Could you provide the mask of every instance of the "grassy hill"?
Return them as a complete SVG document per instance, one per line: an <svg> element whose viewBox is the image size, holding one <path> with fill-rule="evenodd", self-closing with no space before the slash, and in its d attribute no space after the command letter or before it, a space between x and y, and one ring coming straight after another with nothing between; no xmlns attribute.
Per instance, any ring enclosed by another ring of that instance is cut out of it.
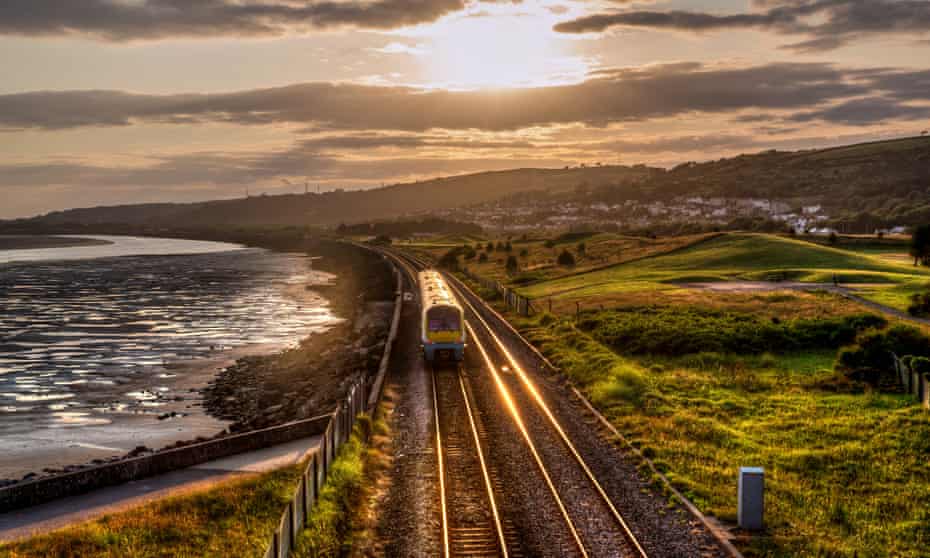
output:
<svg viewBox="0 0 930 558"><path fill-rule="evenodd" d="M574 298L636 290L673 289L684 283L741 280L783 280L830 283L835 273L841 282L866 284L885 283L892 285L928 281L930 274L926 269L893 263L879 257L772 235L736 233L723 235L668 253L591 272L534 284L523 289L522 293L532 298L570 296Z"/></svg>

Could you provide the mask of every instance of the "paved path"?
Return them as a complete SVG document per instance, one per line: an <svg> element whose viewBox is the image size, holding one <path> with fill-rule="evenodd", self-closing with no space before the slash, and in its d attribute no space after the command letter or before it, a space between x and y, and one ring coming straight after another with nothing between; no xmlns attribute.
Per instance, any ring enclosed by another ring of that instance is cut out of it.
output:
<svg viewBox="0 0 930 558"><path fill-rule="evenodd" d="M220 481L267 471L297 463L318 449L321 437L316 436L248 453L224 458L181 470L95 491L87 494L67 498L21 510L0 514L0 543L46 532L75 523L91 520L105 514L124 510L154 500L179 493L205 489Z"/></svg>

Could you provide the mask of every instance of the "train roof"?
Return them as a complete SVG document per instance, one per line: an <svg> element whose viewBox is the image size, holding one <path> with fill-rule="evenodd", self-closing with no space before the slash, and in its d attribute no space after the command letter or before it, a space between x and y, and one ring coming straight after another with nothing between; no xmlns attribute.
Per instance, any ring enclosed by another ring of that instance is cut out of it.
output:
<svg viewBox="0 0 930 558"><path fill-rule="evenodd" d="M454 296L440 273L434 270L424 270L419 273L418 277L420 285L421 297L424 308L431 306L438 305L459 306Z"/></svg>

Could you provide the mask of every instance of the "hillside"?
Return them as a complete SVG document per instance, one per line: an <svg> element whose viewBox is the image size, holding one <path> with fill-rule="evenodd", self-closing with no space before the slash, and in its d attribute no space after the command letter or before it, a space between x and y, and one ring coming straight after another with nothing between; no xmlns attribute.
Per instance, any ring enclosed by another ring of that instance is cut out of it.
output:
<svg viewBox="0 0 930 558"><path fill-rule="evenodd" d="M881 258L778 236L754 234L726 234L665 254L592 272L534 284L521 291L531 298L558 296L579 296L641 290L673 289L684 283L738 280L784 280L823 283L831 283L834 272L844 284L893 285L927 281L928 273L925 269L888 262Z"/></svg>
<svg viewBox="0 0 930 558"><path fill-rule="evenodd" d="M598 186L640 182L648 176L662 171L645 167L604 166L587 168L553 169L520 169L472 174L397 185L361 191L338 191L316 194L263 195L236 199L187 204L154 204L78 209L51 213L27 222L38 225L89 224L123 224L174 227L195 223L202 226L235 225L302 225L333 226L343 223L357 223L480 203L531 191L566 192L581 184Z"/></svg>
<svg viewBox="0 0 930 558"><path fill-rule="evenodd" d="M789 152L769 151L700 163L686 163L669 170L641 166L604 166L558 169L520 169L470 174L358 191L336 191L319 194L262 195L245 198L187 204L153 204L90 208L56 212L27 221L27 226L124 224L162 227L245 225L308 225L329 227L434 212L523 197L532 200L546 196L555 208L571 201L621 203L625 200L666 201L679 197L752 198L784 201L794 208L804 205L820 205L847 232L872 232L875 228L930 222L930 137L914 137L824 149ZM456 219L454 212L446 212L443 217Z"/></svg>

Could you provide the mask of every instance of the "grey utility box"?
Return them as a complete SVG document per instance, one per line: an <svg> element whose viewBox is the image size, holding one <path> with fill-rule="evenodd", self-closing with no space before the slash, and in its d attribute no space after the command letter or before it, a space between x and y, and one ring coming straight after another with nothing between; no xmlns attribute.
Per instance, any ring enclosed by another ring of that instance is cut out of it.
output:
<svg viewBox="0 0 930 558"><path fill-rule="evenodd" d="M738 487L738 523L741 528L749 530L761 530L763 526L764 498L764 470L760 467L740 467Z"/></svg>

